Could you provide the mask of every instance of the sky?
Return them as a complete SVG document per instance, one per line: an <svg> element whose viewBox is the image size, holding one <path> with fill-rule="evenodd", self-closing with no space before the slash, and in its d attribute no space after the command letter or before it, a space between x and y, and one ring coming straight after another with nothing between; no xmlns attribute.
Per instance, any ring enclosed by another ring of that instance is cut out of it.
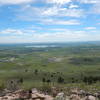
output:
<svg viewBox="0 0 100 100"><path fill-rule="evenodd" d="M69 42L88 41L100 41L100 0L0 0L0 43L23 43L48 42Z"/></svg>

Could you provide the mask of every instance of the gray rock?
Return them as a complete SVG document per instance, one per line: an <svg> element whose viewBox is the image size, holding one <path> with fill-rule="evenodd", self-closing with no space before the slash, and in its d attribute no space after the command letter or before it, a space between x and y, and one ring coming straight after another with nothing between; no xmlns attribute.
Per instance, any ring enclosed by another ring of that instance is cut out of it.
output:
<svg viewBox="0 0 100 100"><path fill-rule="evenodd" d="M70 100L81 100L81 99L77 94L73 94L70 96Z"/></svg>
<svg viewBox="0 0 100 100"><path fill-rule="evenodd" d="M65 96L64 98L64 93L62 92L60 93L58 93L58 94L55 98L54 100L66 100Z"/></svg>
<svg viewBox="0 0 100 100"><path fill-rule="evenodd" d="M94 96L90 95L86 97L85 96L85 100L96 100L96 98Z"/></svg>

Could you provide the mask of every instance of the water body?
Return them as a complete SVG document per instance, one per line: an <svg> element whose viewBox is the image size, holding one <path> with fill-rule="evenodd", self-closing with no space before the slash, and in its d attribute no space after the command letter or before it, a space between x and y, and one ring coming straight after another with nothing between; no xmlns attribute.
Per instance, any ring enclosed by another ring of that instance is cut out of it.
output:
<svg viewBox="0 0 100 100"><path fill-rule="evenodd" d="M41 48L54 47L58 47L55 45L33 45L29 46L25 46L25 47L30 48L32 47L37 48Z"/></svg>

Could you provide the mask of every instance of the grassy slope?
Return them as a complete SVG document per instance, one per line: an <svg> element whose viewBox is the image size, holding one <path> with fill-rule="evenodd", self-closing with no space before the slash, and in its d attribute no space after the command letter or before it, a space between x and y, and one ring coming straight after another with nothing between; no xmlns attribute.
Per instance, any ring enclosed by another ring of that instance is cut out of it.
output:
<svg viewBox="0 0 100 100"><path fill-rule="evenodd" d="M57 83L57 79L60 75L61 76L64 78L66 84L63 84L63 86L71 85L72 86L71 82L73 77L76 81L77 79L77 86L82 81L80 79L84 76L100 76L100 47L98 46L74 46L72 47L54 48L48 48L40 50L40 49L31 48L15 47L16 48L5 49L0 51L0 59L4 58L9 59L12 57L16 57L14 61L6 62L0 62L0 77L1 83L11 79L16 79L23 78L24 80L23 87L26 88L37 86L37 87L42 85L41 80L42 82L42 78L50 79L51 81L55 83L55 85L59 85ZM55 62L57 61L50 61L47 59L55 58L53 57L60 58L61 58L61 61ZM52 73L56 73L54 72L61 72L57 74L56 74L53 78L51 78ZM37 68L39 70L38 75L35 75L34 72ZM91 85L99 89L98 83ZM84 57L86 59L88 58L89 60L84 61ZM81 86L84 87L82 82ZM27 71L27 72L24 71L28 70ZM76 83L73 84L76 85Z"/></svg>

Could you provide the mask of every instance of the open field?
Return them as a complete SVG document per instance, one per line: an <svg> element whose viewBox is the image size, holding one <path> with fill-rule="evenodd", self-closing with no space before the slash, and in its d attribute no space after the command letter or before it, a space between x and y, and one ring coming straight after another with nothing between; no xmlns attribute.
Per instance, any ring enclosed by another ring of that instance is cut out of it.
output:
<svg viewBox="0 0 100 100"><path fill-rule="evenodd" d="M91 89L91 86L97 90L100 90L99 81L100 83L100 47L99 43L72 43L69 44L37 44L39 45L33 44L23 44L17 45L19 44L13 45L0 45L0 88L8 87L9 88L15 88L22 87L26 89L33 87L40 87L46 85L52 86L71 87L79 86L79 87L87 89Z"/></svg>

